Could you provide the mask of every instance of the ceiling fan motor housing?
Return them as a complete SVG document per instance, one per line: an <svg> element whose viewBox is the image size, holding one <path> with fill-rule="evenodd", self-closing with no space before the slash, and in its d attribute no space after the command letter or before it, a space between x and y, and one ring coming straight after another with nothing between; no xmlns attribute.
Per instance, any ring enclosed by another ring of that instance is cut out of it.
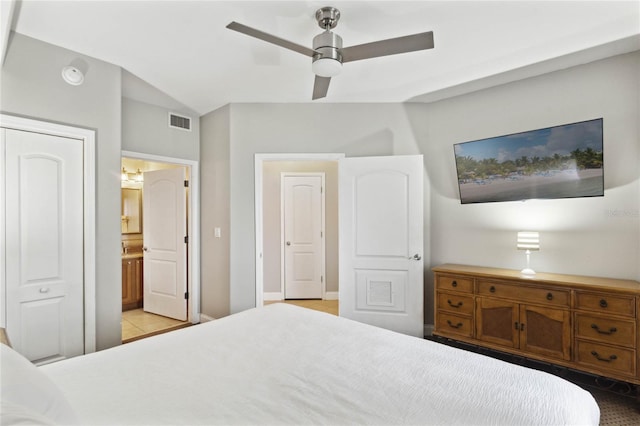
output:
<svg viewBox="0 0 640 426"><path fill-rule="evenodd" d="M328 30L314 37L313 42L313 50L316 52L313 57L312 66L313 72L317 75L324 77L331 77L340 73L342 66L342 57L340 50L342 47L342 38L338 35Z"/></svg>

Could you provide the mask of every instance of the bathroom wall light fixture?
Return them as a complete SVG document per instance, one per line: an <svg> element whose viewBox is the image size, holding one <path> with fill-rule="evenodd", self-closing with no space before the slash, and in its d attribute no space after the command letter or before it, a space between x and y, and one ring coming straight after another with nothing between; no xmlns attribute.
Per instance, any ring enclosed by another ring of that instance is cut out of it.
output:
<svg viewBox="0 0 640 426"><path fill-rule="evenodd" d="M126 182L143 182L143 172L138 168L136 172L135 173L131 173L127 172L126 168L122 167L121 177L121 181Z"/></svg>
<svg viewBox="0 0 640 426"><path fill-rule="evenodd" d="M535 231L519 231L517 234L517 250L526 250L526 268L521 271L522 274L527 275L534 275L536 274L534 270L530 268L530 257L531 251L540 251L540 246L539 233Z"/></svg>

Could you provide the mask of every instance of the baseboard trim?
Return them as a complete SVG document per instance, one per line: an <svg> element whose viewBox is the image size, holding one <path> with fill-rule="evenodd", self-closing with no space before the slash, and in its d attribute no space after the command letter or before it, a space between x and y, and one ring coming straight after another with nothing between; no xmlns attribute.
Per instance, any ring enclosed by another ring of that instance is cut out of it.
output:
<svg viewBox="0 0 640 426"><path fill-rule="evenodd" d="M279 301L284 299L283 296L284 295L280 292L265 292L263 295L263 300L266 301Z"/></svg>
<svg viewBox="0 0 640 426"><path fill-rule="evenodd" d="M216 318L208 316L209 315L203 314L201 312L200 317L200 322L203 323L207 322L214 321Z"/></svg>
<svg viewBox="0 0 640 426"><path fill-rule="evenodd" d="M431 336L433 335L434 325L432 324L424 324L424 336Z"/></svg>
<svg viewBox="0 0 640 426"><path fill-rule="evenodd" d="M338 300L339 296L339 292L335 291L326 291L325 294L324 300Z"/></svg>

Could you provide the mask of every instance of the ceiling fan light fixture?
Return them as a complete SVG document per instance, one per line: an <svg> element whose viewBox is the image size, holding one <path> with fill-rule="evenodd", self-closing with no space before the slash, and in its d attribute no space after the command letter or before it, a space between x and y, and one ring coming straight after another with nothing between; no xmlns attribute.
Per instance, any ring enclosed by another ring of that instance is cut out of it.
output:
<svg viewBox="0 0 640 426"><path fill-rule="evenodd" d="M313 73L319 76L324 77L333 77L341 73L342 67L342 63L335 59L331 58L320 58L315 60L312 64L312 69Z"/></svg>

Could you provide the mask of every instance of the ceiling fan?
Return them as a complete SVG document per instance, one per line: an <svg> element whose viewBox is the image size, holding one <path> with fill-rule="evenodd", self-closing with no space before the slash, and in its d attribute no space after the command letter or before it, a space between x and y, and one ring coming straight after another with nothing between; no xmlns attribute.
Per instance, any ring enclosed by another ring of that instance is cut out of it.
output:
<svg viewBox="0 0 640 426"><path fill-rule="evenodd" d="M333 7L324 7L316 11L315 16L319 26L325 31L313 38L313 49L289 41L239 23L234 21L227 25L227 28L303 54L312 58L312 67L315 77L312 99L322 98L326 96L331 78L339 74L343 63L365 59L428 49L434 48L432 31L342 48L342 38L330 30L336 27L340 16L340 11Z"/></svg>

